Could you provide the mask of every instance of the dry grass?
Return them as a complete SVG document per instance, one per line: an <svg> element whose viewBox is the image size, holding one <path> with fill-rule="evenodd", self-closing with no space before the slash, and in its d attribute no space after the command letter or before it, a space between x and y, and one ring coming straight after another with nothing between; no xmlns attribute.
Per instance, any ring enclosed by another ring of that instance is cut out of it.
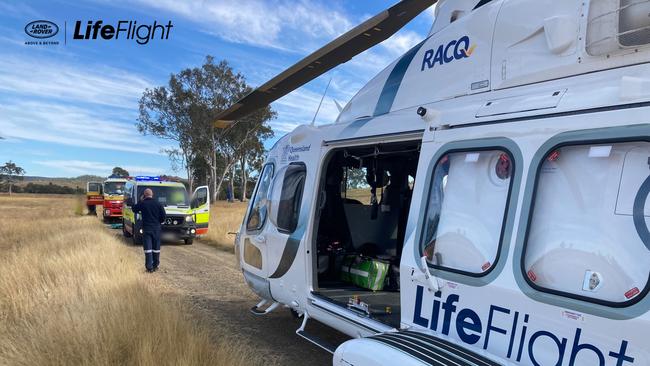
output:
<svg viewBox="0 0 650 366"><path fill-rule="evenodd" d="M365 205L369 205L371 201L371 193L370 188L366 189L348 189L345 195L346 198L351 199L357 200ZM380 190L378 190L376 194L377 194L377 200L381 199L380 198Z"/></svg>
<svg viewBox="0 0 650 366"><path fill-rule="evenodd" d="M229 251L234 251L234 243L235 235L227 233L233 233L239 231L241 225L247 208L248 202L235 202L231 203L224 201L218 201L211 205L211 214L208 234L204 236L201 240L206 243L217 247L217 248Z"/></svg>
<svg viewBox="0 0 650 366"><path fill-rule="evenodd" d="M75 216L75 197L15 195L11 197L0 196L0 322L0 365L238 365L261 364L254 351L244 349L226 341L216 345L210 342L207 331L199 327L183 313L185 309L178 299L164 298L152 290L156 278L143 273L141 259L103 228L96 218Z"/></svg>

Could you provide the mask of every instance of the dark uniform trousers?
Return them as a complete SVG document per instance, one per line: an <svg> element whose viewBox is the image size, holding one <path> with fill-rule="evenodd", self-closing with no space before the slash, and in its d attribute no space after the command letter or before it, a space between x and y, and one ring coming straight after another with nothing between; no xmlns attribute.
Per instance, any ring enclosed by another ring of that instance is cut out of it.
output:
<svg viewBox="0 0 650 366"><path fill-rule="evenodd" d="M143 244L145 256L145 266L147 270L155 269L159 266L159 262L161 242L161 227L153 228L148 228L144 227L143 230Z"/></svg>

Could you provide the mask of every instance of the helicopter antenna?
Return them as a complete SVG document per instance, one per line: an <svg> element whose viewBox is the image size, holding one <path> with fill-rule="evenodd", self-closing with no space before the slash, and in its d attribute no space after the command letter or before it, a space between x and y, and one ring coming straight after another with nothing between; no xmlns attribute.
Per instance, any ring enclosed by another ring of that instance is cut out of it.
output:
<svg viewBox="0 0 650 366"><path fill-rule="evenodd" d="M319 112L322 105L324 99L331 83L332 79L332 77L330 77L329 81L326 87L319 104L315 114L311 123L311 126L314 126L316 118Z"/></svg>

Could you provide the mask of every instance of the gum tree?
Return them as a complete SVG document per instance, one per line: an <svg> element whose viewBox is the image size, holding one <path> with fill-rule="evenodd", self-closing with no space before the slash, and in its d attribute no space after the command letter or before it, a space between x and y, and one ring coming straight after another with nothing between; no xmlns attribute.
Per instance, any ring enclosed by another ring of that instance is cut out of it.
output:
<svg viewBox="0 0 650 366"><path fill-rule="evenodd" d="M17 182L23 180L25 172L23 168L18 166L10 160L0 167L0 182L3 182L4 184L8 184L8 192L10 196L12 193L12 186Z"/></svg>
<svg viewBox="0 0 650 366"><path fill-rule="evenodd" d="M275 117L275 113L268 106L224 129L213 128L214 117L251 90L241 73L236 73L225 60L215 64L213 57L207 56L204 64L199 67L185 69L176 74L171 75L168 85L146 90L140 100L140 114L137 125L140 132L175 141L177 146L166 151L175 165L181 165L186 169L191 188L193 187L194 169L198 160L207 166L208 180L212 192L211 197L216 199L224 181L244 154L256 143L261 144L264 139L272 136L272 131L268 126L267 122Z"/></svg>

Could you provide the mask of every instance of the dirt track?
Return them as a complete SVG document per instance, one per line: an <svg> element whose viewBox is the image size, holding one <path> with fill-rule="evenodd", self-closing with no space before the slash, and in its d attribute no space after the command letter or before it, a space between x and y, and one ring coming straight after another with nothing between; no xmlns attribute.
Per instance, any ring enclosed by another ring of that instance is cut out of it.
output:
<svg viewBox="0 0 650 366"><path fill-rule="evenodd" d="M199 321L207 325L207 328L215 330L213 337L217 337L224 333L230 334L244 342L252 345L269 364L290 365L331 365L331 355L296 335L295 331L300 325L300 320L294 318L288 310L280 308L268 315L259 317L253 315L248 311L258 300L245 283L241 273L237 268L233 254L198 242L191 246L164 244L161 250L161 270L152 275L158 277L157 285L165 292L179 297L192 308L187 310ZM310 323L307 329L329 338L344 339L340 334L316 322ZM134 253L143 256L141 247L132 246Z"/></svg>

